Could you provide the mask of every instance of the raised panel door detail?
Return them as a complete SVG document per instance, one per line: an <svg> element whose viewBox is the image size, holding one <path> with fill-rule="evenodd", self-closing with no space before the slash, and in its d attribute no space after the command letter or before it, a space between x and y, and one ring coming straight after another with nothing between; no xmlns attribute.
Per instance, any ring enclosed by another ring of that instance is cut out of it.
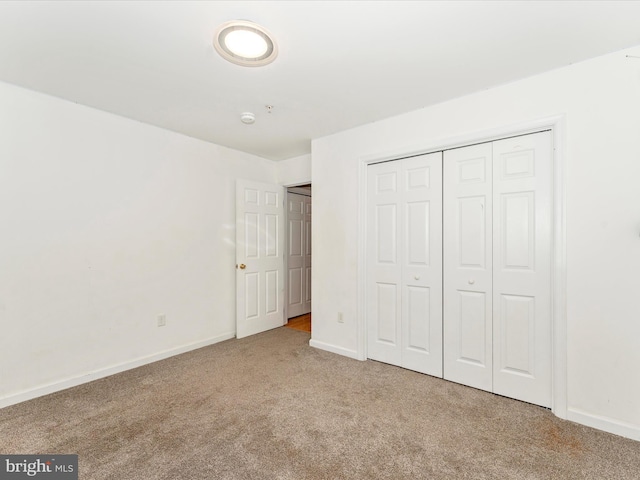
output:
<svg viewBox="0 0 640 480"><path fill-rule="evenodd" d="M245 231L245 257L248 259L255 259L259 257L259 215L255 213L245 213L244 219Z"/></svg>
<svg viewBox="0 0 640 480"><path fill-rule="evenodd" d="M278 312L278 287L279 283L278 278L278 270L265 271L265 280L266 300L265 305L267 314L272 314Z"/></svg>
<svg viewBox="0 0 640 480"><path fill-rule="evenodd" d="M290 268L289 271L289 305L294 305L301 304L303 300L302 297L302 274L303 276L302 268Z"/></svg>
<svg viewBox="0 0 640 480"><path fill-rule="evenodd" d="M272 214L266 214L265 217L266 230L265 249L265 257L277 257L279 254L278 250L279 240L279 234L278 223L279 219L278 215Z"/></svg>
<svg viewBox="0 0 640 480"><path fill-rule="evenodd" d="M503 371L530 376L534 376L534 357L535 347L534 343L535 333L535 298L528 296L507 295L503 294L501 298L501 310L500 314L501 322L501 350L500 367Z"/></svg>
<svg viewBox="0 0 640 480"><path fill-rule="evenodd" d="M476 365L483 366L485 365L486 352L485 348L486 342L485 334L486 330L486 294L479 292L463 291L459 291L459 330L460 334L459 341L459 351L458 360Z"/></svg>
<svg viewBox="0 0 640 480"><path fill-rule="evenodd" d="M502 180L506 180L523 178L535 176L535 150L530 149L507 153L500 155L501 167L501 174Z"/></svg>
<svg viewBox="0 0 640 480"><path fill-rule="evenodd" d="M430 171L429 167L421 167L419 168L408 169L406 172L406 180L407 178L406 186L407 190L413 190L420 189L429 188L430 180Z"/></svg>
<svg viewBox="0 0 640 480"><path fill-rule="evenodd" d="M307 204L306 202L306 213L307 215L311 215L312 213L312 204L310 200Z"/></svg>
<svg viewBox="0 0 640 480"><path fill-rule="evenodd" d="M245 203L251 205L258 205L259 203L259 194L258 190L250 189L245 189L244 194Z"/></svg>
<svg viewBox="0 0 640 480"><path fill-rule="evenodd" d="M301 256L303 253L303 230L302 220L289 220L289 256Z"/></svg>
<svg viewBox="0 0 640 480"><path fill-rule="evenodd" d="M486 264L486 259L485 255L486 249L486 232L485 227L486 223L485 200L485 196L478 196L474 197L468 197L459 199L458 208L458 230L459 238L458 242L459 248L459 266L469 268L485 268Z"/></svg>
<svg viewBox="0 0 640 480"><path fill-rule="evenodd" d="M265 205L269 206L270 207L277 207L278 205L278 194L275 192L271 192L267 191L266 193L265 191Z"/></svg>
<svg viewBox="0 0 640 480"><path fill-rule="evenodd" d="M486 158L482 157L478 158L475 158L457 161L458 179L458 184L477 183L483 183L486 179Z"/></svg>
<svg viewBox="0 0 640 480"><path fill-rule="evenodd" d="M259 273L247 273L245 277L246 305L245 309L246 315L246 319L254 319L258 317L260 304L259 299Z"/></svg>
<svg viewBox="0 0 640 480"><path fill-rule="evenodd" d="M503 234L502 245L503 269L534 270L535 234L535 201L534 192L519 192L517 193L503 194L501 204L501 225Z"/></svg>
<svg viewBox="0 0 640 480"><path fill-rule="evenodd" d="M394 172L389 172L391 173L378 174L376 180L376 194L388 193L397 191L397 174Z"/></svg>
<svg viewBox="0 0 640 480"><path fill-rule="evenodd" d="M430 288L424 287L408 286L407 306L409 331L408 338L408 347L415 350L420 350L428 353L430 348Z"/></svg>
<svg viewBox="0 0 640 480"><path fill-rule="evenodd" d="M397 317L398 287L394 284L377 283L377 288L377 334L377 340L383 342L393 344L397 344L396 331L396 327L399 321Z"/></svg>
<svg viewBox="0 0 640 480"><path fill-rule="evenodd" d="M407 247L407 264L412 265L429 265L430 237L429 227L430 223L429 214L430 202L424 201L422 202L414 202L406 204L407 216L407 223L406 227L407 233L406 237Z"/></svg>
<svg viewBox="0 0 640 480"><path fill-rule="evenodd" d="M389 205L379 205L376 209L377 213L376 218L377 244L377 259L378 263L384 263L393 264L397 263L396 253L397 251L396 228L397 217L396 212L397 208L395 204Z"/></svg>
<svg viewBox="0 0 640 480"><path fill-rule="evenodd" d="M289 201L289 213L293 214L297 214L301 215L303 212L303 201L298 199L294 199Z"/></svg>

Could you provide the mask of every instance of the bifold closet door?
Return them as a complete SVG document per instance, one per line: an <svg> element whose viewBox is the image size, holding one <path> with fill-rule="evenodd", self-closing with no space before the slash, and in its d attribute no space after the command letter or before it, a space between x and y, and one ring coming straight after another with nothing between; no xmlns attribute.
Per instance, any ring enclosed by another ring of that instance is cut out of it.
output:
<svg viewBox="0 0 640 480"><path fill-rule="evenodd" d="M547 407L551 405L551 173L552 148L550 132L542 132L446 151L444 159L444 378L478 388Z"/></svg>
<svg viewBox="0 0 640 480"><path fill-rule="evenodd" d="M494 205L493 242L493 392L546 407L551 407L551 268L552 202L552 145L551 132L547 131L493 142L493 191Z"/></svg>
<svg viewBox="0 0 640 480"><path fill-rule="evenodd" d="M442 376L442 156L439 152L401 160L376 164L368 166L367 247L367 345L369 358L437 376Z"/></svg>
<svg viewBox="0 0 640 480"><path fill-rule="evenodd" d="M444 353L444 378L480 389L492 391L492 216L492 143L486 143L444 151Z"/></svg>

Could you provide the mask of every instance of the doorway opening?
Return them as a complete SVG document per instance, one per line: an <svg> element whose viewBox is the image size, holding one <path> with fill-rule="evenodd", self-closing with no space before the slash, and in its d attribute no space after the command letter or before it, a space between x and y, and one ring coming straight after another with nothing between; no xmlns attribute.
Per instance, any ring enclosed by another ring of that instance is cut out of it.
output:
<svg viewBox="0 0 640 480"><path fill-rule="evenodd" d="M312 204L312 188L311 184L287 187L286 198L285 277L285 310L287 322L286 326L294 329L311 332L311 272L312 264L311 260Z"/></svg>

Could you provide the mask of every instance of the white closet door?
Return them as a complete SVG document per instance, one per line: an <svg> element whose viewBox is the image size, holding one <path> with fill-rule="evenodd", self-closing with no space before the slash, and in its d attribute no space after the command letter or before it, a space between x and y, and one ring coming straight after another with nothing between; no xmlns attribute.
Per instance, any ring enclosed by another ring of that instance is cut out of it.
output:
<svg viewBox="0 0 640 480"><path fill-rule="evenodd" d="M370 358L437 376L442 376L442 202L441 177L442 154L438 152L413 158L373 165L368 168L368 252L367 256L368 278L368 354Z"/></svg>
<svg viewBox="0 0 640 480"><path fill-rule="evenodd" d="M487 143L446 151L444 155L444 322L444 378L450 380L484 390L492 391L492 144Z"/></svg>
<svg viewBox="0 0 640 480"><path fill-rule="evenodd" d="M401 365L401 258L400 245L402 232L401 227L401 180L402 170L400 161L375 164L368 167L367 242L367 350L369 358L396 365Z"/></svg>
<svg viewBox="0 0 640 480"><path fill-rule="evenodd" d="M493 235L494 239L493 316L494 327L493 346L494 375L493 381L495 393L522 400L547 407L551 407L551 250L551 168L552 148L550 131L493 142L494 172L493 176L494 222Z"/></svg>
<svg viewBox="0 0 640 480"><path fill-rule="evenodd" d="M403 213L402 254L402 367L436 376L442 376L442 153L438 152L433 154L402 160L402 207Z"/></svg>

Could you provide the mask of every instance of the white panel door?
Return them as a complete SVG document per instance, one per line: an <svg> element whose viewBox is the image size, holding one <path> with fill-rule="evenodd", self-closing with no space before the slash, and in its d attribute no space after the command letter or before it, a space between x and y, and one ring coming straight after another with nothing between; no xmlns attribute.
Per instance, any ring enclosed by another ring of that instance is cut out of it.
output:
<svg viewBox="0 0 640 480"><path fill-rule="evenodd" d="M288 244L287 251L287 298L287 317L291 318L311 312L310 280L311 274L311 247L310 243L311 227L311 197L299 194L288 192L287 197Z"/></svg>
<svg viewBox="0 0 640 480"><path fill-rule="evenodd" d="M492 391L492 144L486 143L445 151L443 164L444 194L444 378L487 391Z"/></svg>
<svg viewBox="0 0 640 480"><path fill-rule="evenodd" d="M441 304L442 248L442 213L441 172L442 154L440 152L408 159L368 166L368 220L367 283L368 307L367 315L368 335L368 357L428 374L442 376L442 308Z"/></svg>
<svg viewBox="0 0 640 480"><path fill-rule="evenodd" d="M284 188L280 186L237 179L236 188L236 278L237 291L236 336L240 338L284 325Z"/></svg>
<svg viewBox="0 0 640 480"><path fill-rule="evenodd" d="M493 260L493 370L493 392L547 407L551 407L551 225L552 145L550 131L493 142L494 251Z"/></svg>
<svg viewBox="0 0 640 480"><path fill-rule="evenodd" d="M369 358L396 365L401 365L401 284L402 278L400 253L401 231L401 161L374 164L368 167L367 240L367 353Z"/></svg>
<svg viewBox="0 0 640 480"><path fill-rule="evenodd" d="M402 160L402 183L401 187L403 220L402 227L402 278L402 367L436 376L442 377L442 152Z"/></svg>

